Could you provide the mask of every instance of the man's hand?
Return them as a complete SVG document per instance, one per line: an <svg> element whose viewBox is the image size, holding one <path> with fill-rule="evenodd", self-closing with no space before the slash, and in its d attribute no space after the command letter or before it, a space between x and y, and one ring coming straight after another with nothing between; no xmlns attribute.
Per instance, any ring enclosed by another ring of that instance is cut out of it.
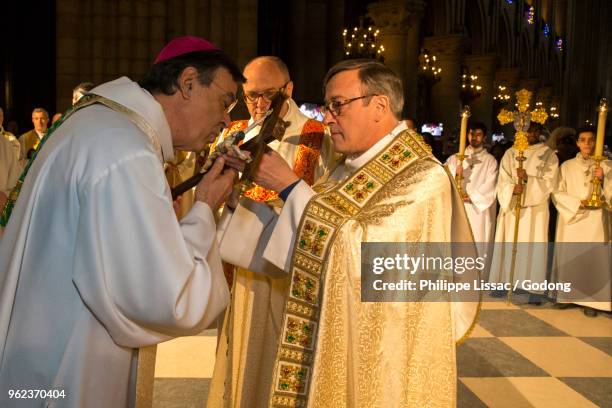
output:
<svg viewBox="0 0 612 408"><path fill-rule="evenodd" d="M597 178L602 179L603 177L603 171L602 167L598 166L594 168L593 172L593 176Z"/></svg>
<svg viewBox="0 0 612 408"><path fill-rule="evenodd" d="M237 177L237 172L232 169L223 170L225 163L224 157L219 157L208 172L202 179L196 188L195 195L195 199L208 204L213 211L215 210L230 196L235 177Z"/></svg>
<svg viewBox="0 0 612 408"><path fill-rule="evenodd" d="M5 193L1 192L0 193L0 212L2 211L5 205L8 200L8 196Z"/></svg>
<svg viewBox="0 0 612 408"><path fill-rule="evenodd" d="M239 172L243 172L246 166L246 162L238 157L236 155L231 149L228 153L221 155L225 161L225 165ZM241 151L245 156L250 157L251 153L247 151Z"/></svg>
<svg viewBox="0 0 612 408"><path fill-rule="evenodd" d="M527 174L525 170L526 169L521 168L517 168L517 178L522 179L525 183L527 180Z"/></svg>
<svg viewBox="0 0 612 408"><path fill-rule="evenodd" d="M265 188L280 192L299 179L283 158L276 152L271 150L263 154L258 168L254 176L254 182Z"/></svg>
<svg viewBox="0 0 612 408"><path fill-rule="evenodd" d="M178 196L173 202L173 208L176 216L178 220L180 220L182 199L182 196Z"/></svg>
<svg viewBox="0 0 612 408"><path fill-rule="evenodd" d="M458 164L455 171L457 176L461 176L463 171L463 169L462 164L458 163Z"/></svg>
<svg viewBox="0 0 612 408"><path fill-rule="evenodd" d="M519 195L523 193L524 189L524 185L522 184L517 184L514 186L513 193L515 195Z"/></svg>

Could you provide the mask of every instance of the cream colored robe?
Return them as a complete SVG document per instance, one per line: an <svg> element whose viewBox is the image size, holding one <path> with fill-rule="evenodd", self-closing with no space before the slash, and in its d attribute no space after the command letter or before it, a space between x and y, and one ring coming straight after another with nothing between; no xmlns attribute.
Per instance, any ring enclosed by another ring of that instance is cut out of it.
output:
<svg viewBox="0 0 612 408"><path fill-rule="evenodd" d="M477 152L469 145L465 150L466 158L462 161L463 173L463 181L462 188L470 198L470 202L464 202L465 207L475 241L479 251L479 255L487 257L487 262L490 264L493 247L492 243L494 235L496 212L496 202L497 160L483 148ZM452 175L455 176L458 162L455 154L448 158L446 163Z"/></svg>
<svg viewBox="0 0 612 408"><path fill-rule="evenodd" d="M8 195L16 183L21 173L22 167L19 161L12 143L8 140L0 136L0 191Z"/></svg>
<svg viewBox="0 0 612 408"><path fill-rule="evenodd" d="M11 191L16 184L22 170L22 167L17 153L14 148L14 144L7 139L0 137L0 192L4 194L8 197ZM0 240L2 237L4 228L0 225ZM4 208L0 207L0 213Z"/></svg>
<svg viewBox="0 0 612 408"><path fill-rule="evenodd" d="M534 282L543 282L546 278L547 270L547 250L549 214L549 198L553 189L558 169L558 160L556 154L546 144L539 143L528 147L524 153L526 160L522 163L528 177L524 190L519 225L516 264L512 285L517 281L530 280ZM504 155L500 165L496 191L500 205L500 212L498 216L495 237L495 246L490 273L490 282L510 282L512 252L515 223L515 204L517 196L513 196L514 186L517 182L516 171L518 164L516 158L518 154L514 148L509 148ZM534 289L533 293L543 293ZM529 243L540 243L535 245L529 245Z"/></svg>
<svg viewBox="0 0 612 408"><path fill-rule="evenodd" d="M356 218L351 219L340 227L328 258L318 340L315 347L314 374L311 380L309 407L328 407L455 406L456 390L455 335L463 336L455 330L452 308L448 302L410 303L361 303L360 298L360 245L362 241L377 242L447 242L451 240L451 223L462 222L463 240L472 240L465 212L457 196L453 207L451 198L454 192L448 175L440 164L432 159L420 159L415 164L381 189L378 198ZM301 181L291 193L283 208L273 233L264 253L265 257L287 273L291 270L291 260L298 227L308 203L316 192ZM352 176L391 142L406 127L403 123L359 158L349 158L334 170L329 179L320 188L332 187ZM249 356L254 360L264 360L269 370L275 362L269 360L275 353L283 324L283 304L277 300L273 304L264 342L266 354ZM268 407L271 389L274 383L273 373L262 371L257 382L257 392L239 400L226 400L225 406ZM473 315L465 321L464 329L473 323ZM287 300L287 287L281 301Z"/></svg>
<svg viewBox="0 0 612 408"><path fill-rule="evenodd" d="M19 140L11 133L9 132L4 130L2 126L0 126L0 133L2 133L7 140L11 143L15 151L16 156L19 161L20 158L20 152L21 148Z"/></svg>
<svg viewBox="0 0 612 408"><path fill-rule="evenodd" d="M208 407L237 406L250 407L260 397L263 384L269 384L269 375L275 349L270 340L278 331L278 321L288 285L288 277L283 271L264 259L261 255L275 224L280 202L265 204L242 198L233 214L226 209L220 221L219 232L223 260L237 266L232 289L232 299L227 311L220 337L213 377L208 400ZM283 120L290 122L282 141L272 142L269 146L276 151L293 167L302 129L308 118L300 112L294 100L288 99L289 109ZM334 164L336 159L330 138L326 133L315 170L315 180L319 178ZM245 141L257 135L260 129L256 128L246 135Z"/></svg>
<svg viewBox="0 0 612 408"><path fill-rule="evenodd" d="M553 201L559 213L556 234L556 250L554 255L553 272L556 281L572 283L572 293L557 292L557 301L561 303L572 301L578 304L603 310L610 311L612 295L610 282L612 278L612 215L609 210L602 209L596 210L580 209L581 201L589 198L592 188L591 180L595 162L589 158L585 159L579 152L576 158L566 161L561 165L557 184L553 193ZM612 197L612 170L610 161L604 161L601 165L604 171L603 195L609 204Z"/></svg>

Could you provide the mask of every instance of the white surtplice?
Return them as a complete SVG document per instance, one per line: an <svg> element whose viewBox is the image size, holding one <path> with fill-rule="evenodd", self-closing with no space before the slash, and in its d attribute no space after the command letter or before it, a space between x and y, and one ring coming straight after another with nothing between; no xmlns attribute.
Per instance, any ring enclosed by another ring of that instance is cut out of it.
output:
<svg viewBox="0 0 612 408"><path fill-rule="evenodd" d="M523 282L527 280L542 282L546 279L547 270L549 207L549 198L554 186L558 168L558 160L555 152L542 142L528 147L523 153L526 160L522 163L528 177L522 197L519 223L517 252L515 270L512 285L517 281ZM518 166L516 149L510 148L503 156L500 166L497 187L497 194L500 205L500 212L498 216L495 237L495 247L490 274L490 282L509 282L511 271L512 245L514 239L515 219L515 203L518 196L513 194L514 187L518 181L516 170ZM539 289L532 293L543 293Z"/></svg>
<svg viewBox="0 0 612 408"><path fill-rule="evenodd" d="M497 163L494 157L483 148L476 151L469 145L465 150L465 158L462 162L463 172L463 179L462 188L470 198L470 202L464 202L465 209L480 256L485 256L488 263L492 254L492 242L495 224L496 212L496 200ZM446 163L452 175L455 176L458 162L455 154L448 159Z"/></svg>
<svg viewBox="0 0 612 408"><path fill-rule="evenodd" d="M556 281L572 283L572 292L557 292L557 301L561 303L570 302L607 311L611 310L612 288L611 284L612 258L612 217L609 210L601 209L589 209L581 208L581 201L589 198L592 187L592 173L596 163L591 158L585 158L579 153L576 158L566 161L561 165L557 184L553 193L553 201L559 213L556 235L556 248L553 265L553 273ZM604 173L602 193L608 203L612 198L612 169L608 160L600 163Z"/></svg>

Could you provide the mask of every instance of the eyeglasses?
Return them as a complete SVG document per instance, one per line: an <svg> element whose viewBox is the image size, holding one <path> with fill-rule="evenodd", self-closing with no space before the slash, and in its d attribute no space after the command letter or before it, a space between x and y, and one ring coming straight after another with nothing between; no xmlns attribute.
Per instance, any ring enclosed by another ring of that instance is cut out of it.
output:
<svg viewBox="0 0 612 408"><path fill-rule="evenodd" d="M245 102L252 104L256 104L259 98L263 98L263 100L267 102L271 102L278 93L284 90L290 81L287 81L283 86L278 89L270 89L260 93L256 92L244 92Z"/></svg>
<svg viewBox="0 0 612 408"><path fill-rule="evenodd" d="M341 107L347 105L352 102L358 100L375 96L379 96L376 94L368 94L361 96L357 97L348 99L343 101L333 100L323 106L323 113L325 114L328 112L335 116L339 116L341 112Z"/></svg>
<svg viewBox="0 0 612 408"><path fill-rule="evenodd" d="M211 84L214 85L223 92L224 97L223 98L224 109L225 113L229 114L237 104L237 99L232 92L228 91L227 91L213 81ZM225 97L227 97L231 98L231 102L227 102L227 98Z"/></svg>

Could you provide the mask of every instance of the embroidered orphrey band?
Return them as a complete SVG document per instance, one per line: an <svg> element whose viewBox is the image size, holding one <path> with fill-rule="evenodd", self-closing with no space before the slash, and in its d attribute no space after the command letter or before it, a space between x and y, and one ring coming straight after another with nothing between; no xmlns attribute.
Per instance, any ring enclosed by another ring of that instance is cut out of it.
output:
<svg viewBox="0 0 612 408"><path fill-rule="evenodd" d="M387 145L385 149L354 174L345 182L313 197L308 204L298 229L297 240L291 258L291 280L282 320L282 328L275 360L272 387L270 397L269 406L274 408L297 407L306 407L308 403L309 388L314 364L321 303L323 298L326 265L330 250L337 231L347 220L356 215L376 194L382 187L417 159L431 155L431 151L415 132L405 131L399 134Z"/></svg>

